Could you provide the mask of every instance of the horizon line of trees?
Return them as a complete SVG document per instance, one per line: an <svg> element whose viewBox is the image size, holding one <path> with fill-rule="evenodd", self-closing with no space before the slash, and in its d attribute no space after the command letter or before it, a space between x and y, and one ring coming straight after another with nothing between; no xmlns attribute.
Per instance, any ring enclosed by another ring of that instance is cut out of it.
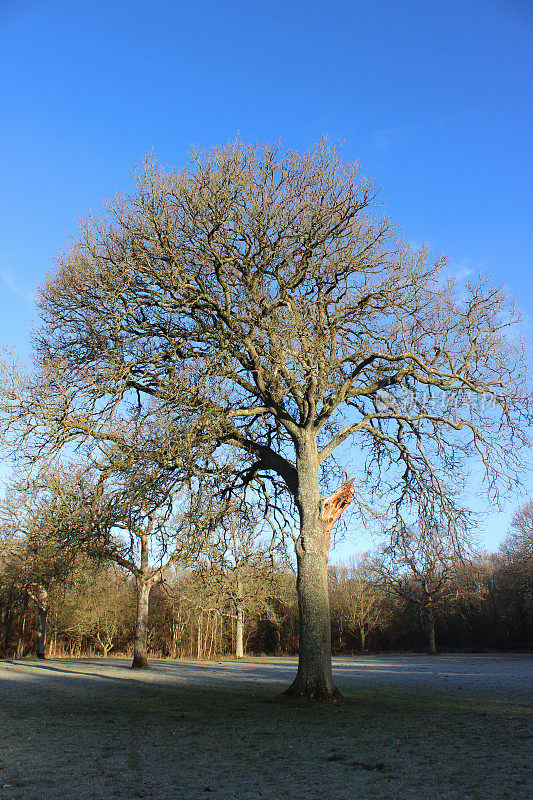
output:
<svg viewBox="0 0 533 800"><path fill-rule="evenodd" d="M455 553L433 552L422 560L419 540L412 542L418 561L412 563L408 546L400 559L396 548L392 563L385 548L329 567L332 645L333 654L400 651L473 650L531 651L533 644L533 501L529 501L515 516L511 533L496 553L479 553L465 560ZM219 541L218 556L191 567L170 565L151 593L147 625L147 653L150 658L209 659L250 654L294 654L298 652L298 607L294 569L283 559L268 559L248 533L247 564L236 575L234 563L229 568ZM121 565L80 555L46 594L47 650L47 657L133 655L136 623L137 586L131 572ZM37 613L42 604L29 563L5 543L0 551L0 658L23 657L34 654L40 637L44 637L41 615Z"/></svg>

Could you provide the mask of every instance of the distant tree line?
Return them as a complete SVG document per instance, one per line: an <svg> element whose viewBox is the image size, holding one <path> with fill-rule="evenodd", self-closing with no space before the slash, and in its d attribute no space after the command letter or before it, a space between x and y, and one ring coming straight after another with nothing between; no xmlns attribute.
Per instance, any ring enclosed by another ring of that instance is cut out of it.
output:
<svg viewBox="0 0 533 800"><path fill-rule="evenodd" d="M332 623L332 651L337 654L369 652L443 650L531 650L533 639L533 501L528 502L515 516L512 531L497 552L468 558L441 552L433 564L420 558L420 541L415 541L418 564L409 563L409 551L399 558L397 548L392 566L384 550L330 568L329 583ZM147 648L150 658L208 659L247 654L295 654L298 647L298 608L294 571L284 559L272 559L250 528L238 531L230 524L218 538L208 557L189 569L171 565L152 590L147 627ZM136 622L137 586L130 570L109 560L99 561L80 554L59 577L49 581L46 602L48 633L45 652L49 657L133 655ZM4 538L0 557L0 657L21 657L35 653L42 623L38 610L44 602L36 587L43 584L36 572L37 567L19 545L18 551ZM428 596L432 607L428 616Z"/></svg>

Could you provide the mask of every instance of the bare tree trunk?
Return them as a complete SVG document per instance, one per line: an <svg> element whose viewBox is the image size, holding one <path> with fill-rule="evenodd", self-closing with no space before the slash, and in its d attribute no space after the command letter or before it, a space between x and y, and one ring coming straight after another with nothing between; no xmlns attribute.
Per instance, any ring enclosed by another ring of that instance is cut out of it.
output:
<svg viewBox="0 0 533 800"><path fill-rule="evenodd" d="M25 632L26 622L26 611L24 611L22 621L21 629L17 644L16 654L16 658L20 658L24 653L25 648L24 645Z"/></svg>
<svg viewBox="0 0 533 800"><path fill-rule="evenodd" d="M210 612L207 612L206 617L206 621L204 629L203 627L202 646L202 652L204 660L209 658L208 651L208 647L210 624Z"/></svg>
<svg viewBox="0 0 533 800"><path fill-rule="evenodd" d="M237 601L236 612L236 638L235 657L239 659L244 657L243 637L244 623L244 615L242 601Z"/></svg>
<svg viewBox="0 0 533 800"><path fill-rule="evenodd" d="M27 588L27 595L37 604L37 634L36 649L37 657L43 659L45 658L47 628L48 606L48 591L44 586L35 584Z"/></svg>
<svg viewBox="0 0 533 800"><path fill-rule="evenodd" d="M137 576L137 615L134 646L134 656L131 669L149 669L149 664L147 656L149 599L151 589L157 579L157 574L152 574L149 578L149 531L139 536L141 549L140 558L140 571Z"/></svg>
<svg viewBox="0 0 533 800"><path fill-rule="evenodd" d="M171 657L174 659L178 658L179 646L178 648L180 630L179 623L173 620L171 629L172 633L171 652Z"/></svg>
<svg viewBox="0 0 533 800"><path fill-rule="evenodd" d="M193 626L191 619L189 622L189 656L191 659L194 658L194 624Z"/></svg>
<svg viewBox="0 0 533 800"><path fill-rule="evenodd" d="M216 623L216 613L214 612L211 614L210 612L210 629L211 633L210 636L210 640L208 653L208 657L210 660L213 656L215 645Z"/></svg>
<svg viewBox="0 0 533 800"><path fill-rule="evenodd" d="M366 635L364 627L360 627L360 638L361 650L363 653L365 649L366 639Z"/></svg>
<svg viewBox="0 0 533 800"><path fill-rule="evenodd" d="M145 581L140 576L137 580L137 614L134 647L134 655L133 662L131 666L132 669L149 669L149 664L147 655L148 622L149 600L149 596L152 583Z"/></svg>
<svg viewBox="0 0 533 800"><path fill-rule="evenodd" d="M430 606L427 613L428 637L428 653L434 656L437 652L436 647L435 620L433 610Z"/></svg>
<svg viewBox="0 0 533 800"><path fill-rule="evenodd" d="M31 598L37 603L37 636L36 647L37 657L41 659L45 659L46 642L47 632L48 604L48 593L45 587L38 585L35 592L28 591Z"/></svg>
<svg viewBox="0 0 533 800"><path fill-rule="evenodd" d="M217 612L214 612L213 627L213 634L211 642L211 647L212 657L216 659L217 653L217 646L218 624L218 616Z"/></svg>
<svg viewBox="0 0 533 800"><path fill-rule="evenodd" d="M37 629L37 643L36 647L37 653L37 657L41 659L45 659L47 624L48 609L46 604L39 602L38 608Z"/></svg>
<svg viewBox="0 0 533 800"><path fill-rule="evenodd" d="M331 662L331 629L327 569L331 530L334 523L351 500L353 495L351 484L344 485L326 500L321 498L318 488L318 461L315 440L310 437L300 442L297 454L298 491L297 504L300 516L300 534L296 543L297 567L297 586L299 610L299 660L296 678L286 692L288 696L330 702L337 702L342 697L333 682Z"/></svg>
<svg viewBox="0 0 533 800"><path fill-rule="evenodd" d="M202 633L203 617L203 613L198 616L197 642L197 660L201 660L202 654Z"/></svg>
<svg viewBox="0 0 533 800"><path fill-rule="evenodd" d="M297 677L286 693L294 697L305 697L325 701L338 699L340 695L333 682L331 667L331 634L329 600L327 578L327 555L321 548L311 549L314 542L308 541L299 539L297 546L297 559L298 571L297 584L299 611L299 659Z"/></svg>

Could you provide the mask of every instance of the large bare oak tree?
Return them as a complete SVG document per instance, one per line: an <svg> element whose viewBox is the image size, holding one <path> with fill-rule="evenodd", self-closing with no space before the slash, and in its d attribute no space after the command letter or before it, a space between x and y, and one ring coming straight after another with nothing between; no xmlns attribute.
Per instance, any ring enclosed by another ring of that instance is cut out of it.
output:
<svg viewBox="0 0 533 800"><path fill-rule="evenodd" d="M413 250L399 236L392 222L380 213L371 181L361 176L357 166L344 164L337 150L323 142L303 155L276 147L246 146L237 141L206 154L194 152L186 169L165 173L149 159L138 173L136 190L109 203L104 217L88 219L40 293L41 328L37 336L38 356L52 395L55 380L67 386L90 417L104 421L110 407L130 400L202 418L202 431L218 443L221 456L235 448L248 458L240 483L270 477L284 486L297 511L300 525L296 543L300 616L298 673L289 693L326 700L337 697L331 671L327 567L331 528L348 504L361 511L381 500L400 527L418 517L457 520L460 510L455 493L465 456L477 454L488 489L516 478L526 410L521 347L511 331L515 319L502 290L481 279L457 292L441 258L432 263L426 250ZM357 449L360 470L335 488L334 460L344 442ZM57 418L56 432L66 424Z"/></svg>

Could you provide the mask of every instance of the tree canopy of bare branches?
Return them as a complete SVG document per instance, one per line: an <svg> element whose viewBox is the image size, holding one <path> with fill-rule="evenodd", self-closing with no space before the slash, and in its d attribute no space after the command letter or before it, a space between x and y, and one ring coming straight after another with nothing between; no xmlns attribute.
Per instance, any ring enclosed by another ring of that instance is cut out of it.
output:
<svg viewBox="0 0 533 800"><path fill-rule="evenodd" d="M411 516L459 521L461 510L457 495L466 457L477 455L489 492L516 481L528 415L521 344L512 331L517 318L503 291L482 278L459 293L445 271L445 259L430 260L427 249L415 250L400 238L395 225L378 211L374 186L353 164L344 164L337 149L322 142L305 154L234 142L205 154L194 151L186 168L166 173L149 158L138 173L136 190L109 203L105 216L88 219L40 292L41 326L36 336L40 381L25 392L27 406L18 401L20 431L30 432L42 454L52 447L105 433L109 418L126 404L187 422L192 432L216 444L220 456L237 449L246 459L235 485L269 477L284 487L299 513L300 530L296 543L300 621L298 674L290 690L294 695L330 699L337 697L331 674L327 566L330 529L347 504L362 512L381 500L400 529ZM363 456L362 470L328 497L335 474L331 466L340 445L350 440Z"/></svg>

